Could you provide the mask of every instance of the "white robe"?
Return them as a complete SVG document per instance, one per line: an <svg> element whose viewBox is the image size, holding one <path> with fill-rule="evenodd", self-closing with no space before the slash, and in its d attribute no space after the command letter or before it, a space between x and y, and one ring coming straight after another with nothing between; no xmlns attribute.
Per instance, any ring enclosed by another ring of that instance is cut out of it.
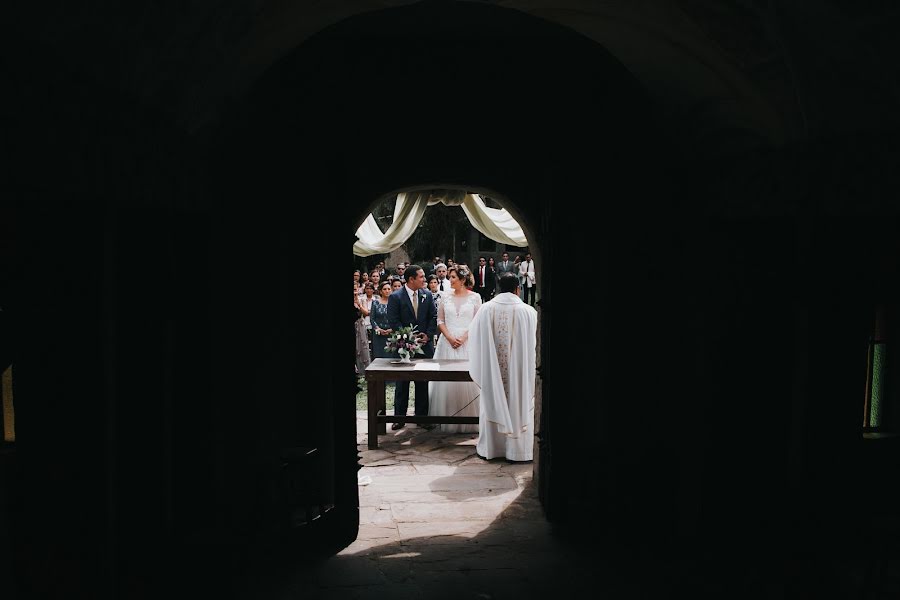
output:
<svg viewBox="0 0 900 600"><path fill-rule="evenodd" d="M534 402L536 359L537 311L512 293L501 293L480 308L470 326L468 343L469 349L470 371L473 380L481 389L479 420L480 435L476 446L478 454L487 459L502 457L517 461L533 460L534 428Z"/></svg>

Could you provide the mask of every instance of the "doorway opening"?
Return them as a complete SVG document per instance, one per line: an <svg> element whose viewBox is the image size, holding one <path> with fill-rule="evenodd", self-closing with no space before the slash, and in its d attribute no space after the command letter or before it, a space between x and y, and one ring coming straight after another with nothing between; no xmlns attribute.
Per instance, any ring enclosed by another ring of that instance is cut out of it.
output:
<svg viewBox="0 0 900 600"><path fill-rule="evenodd" d="M531 438L531 461L483 460L476 451L479 426L453 423L422 424L397 421L382 423L372 444L373 413L398 418L395 382L383 384L383 411L370 404L380 396L369 397L370 386L364 369L357 382L357 441L360 454L360 536L344 553L352 554L377 544L370 531L392 532L387 537L395 541L433 535L477 536L496 522L511 505L537 500L533 483L537 469L536 438ZM387 279L403 286L410 266L420 266L432 280L429 297L434 298L445 331L436 333L435 362L446 356L455 331L446 327L466 327L477 308L498 295L495 266L507 259L504 268L518 276L519 265L512 266L515 256L530 253L533 260L529 284L537 289L540 284L540 247L529 241L530 221L502 193L477 187L423 185L393 191L380 197L360 219L354 251L354 266L374 278L386 297L395 289L383 283ZM478 415L479 387L470 381L432 382L426 386L409 385L406 419L416 418L416 394L427 390L431 408L438 401L440 415L454 417L461 413ZM373 332L370 359L388 360L381 346L387 337L373 334L388 329L383 321L388 299L368 298L363 293L361 303ZM437 281L450 282L475 305L470 312L455 309L458 296L447 283L444 292L436 286ZM532 436L540 421L540 380L536 377ZM540 332L540 294L534 302ZM536 363L540 365L540 343L535 344ZM362 335L356 335L357 357L361 348ZM452 305L455 311L448 317L445 310ZM362 330L364 316L360 316L357 329ZM447 387L461 392L445 395ZM469 276L468 290L461 280ZM409 204L420 203L414 210Z"/></svg>

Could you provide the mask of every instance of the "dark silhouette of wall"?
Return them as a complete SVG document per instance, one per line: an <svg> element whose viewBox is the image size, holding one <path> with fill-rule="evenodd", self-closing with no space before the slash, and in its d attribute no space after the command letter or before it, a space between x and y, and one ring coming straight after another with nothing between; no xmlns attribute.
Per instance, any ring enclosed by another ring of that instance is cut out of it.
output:
<svg viewBox="0 0 900 600"><path fill-rule="evenodd" d="M482 187L501 193L535 238L541 269L542 410L539 481L545 509L563 538L621 555L721 552L778 555L893 551L885 521L897 513L886 488L872 513L866 490L897 462L892 442L863 443L860 428L866 342L879 301L896 309L896 244L897 141L894 129L827 134L776 147L710 116L697 136L600 46L559 26L495 7L466 3L424 3L353 18L319 33L272 66L250 91L204 129L188 133L177 124L175 106L151 104L108 85L104 74L31 42L25 33L4 68L15 92L6 97L8 168L16 235L0 304L15 322L17 442L3 466L17 584L24 597L138 597L184 570L221 583L251 555L334 551L355 538L356 454L348 317L340 308L341 273L350 271L354 228L380 196L411 185ZM288 510L278 489L282 452L297 447L319 447L325 469L307 483L336 508L314 533L290 533ZM578 257L589 257L599 281L586 290Z"/></svg>

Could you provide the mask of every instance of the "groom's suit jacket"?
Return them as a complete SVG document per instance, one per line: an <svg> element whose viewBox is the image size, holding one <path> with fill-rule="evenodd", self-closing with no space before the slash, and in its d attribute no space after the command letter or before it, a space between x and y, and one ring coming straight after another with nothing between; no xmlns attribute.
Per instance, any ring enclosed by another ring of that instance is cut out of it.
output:
<svg viewBox="0 0 900 600"><path fill-rule="evenodd" d="M433 339L437 331L437 307L433 296L430 291L423 289L415 291L419 296L418 317L415 313L405 285L389 295L387 309L387 318L390 328L395 330L400 327L417 326L417 332L428 333L428 343L422 347L424 355L414 355L417 357L432 358L434 353Z"/></svg>

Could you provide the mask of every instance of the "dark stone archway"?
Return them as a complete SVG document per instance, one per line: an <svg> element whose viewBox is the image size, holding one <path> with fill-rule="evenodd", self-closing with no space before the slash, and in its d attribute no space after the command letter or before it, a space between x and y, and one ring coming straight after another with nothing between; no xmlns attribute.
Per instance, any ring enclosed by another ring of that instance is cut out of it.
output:
<svg viewBox="0 0 900 600"><path fill-rule="evenodd" d="M891 93L866 83L891 77L865 63L873 51L854 38L828 45L818 29L772 26L779 45L791 53L790 70L777 59L760 61L755 81L771 80L757 106L788 106L810 117L810 127L788 126L790 145L772 149L761 118L735 118L744 105L701 93L722 69L693 81L668 65L686 64L656 56L664 44L646 43L657 25L680 32L683 14L660 8L654 21L635 14L625 26L611 13L584 11L594 27L630 46L629 30L650 31L633 48L645 79L656 83L652 100L603 48L565 28L484 3L429 2L363 15L307 37L332 15L322 4L292 51L263 33L280 13L275 8L255 22L238 2L228 17L213 18L219 7L191 6L185 19L135 5L112 14L24 7L8 42L7 146L13 243L0 246L3 269L2 306L13 321L18 441L2 457L11 553L23 594L39 597L136 597L172 566L215 581L289 532L277 486L283 450L311 444L324 449L329 467L311 485L332 492L338 509L325 528L282 552L333 551L355 535L352 375L336 361L331 372L305 362L311 340L339 357L346 319L326 291L347 272L353 232L372 197L426 181L499 190L513 200L538 237L542 254L542 500L559 533L616 551L763 553L777 560L791 552L887 547L896 538L896 497L883 488L874 506L858 490L897 463L894 441L864 445L859 434L866 343L876 302L896 312L898 148ZM734 18L717 34L741 54L742 19ZM256 78L258 65L284 54L245 96L225 97ZM877 34L887 50L896 42L873 20L858 30ZM250 21L266 48L246 47L242 33ZM228 59L208 82L200 76L225 53ZM807 23L800 5L789 7L789 23ZM583 290L585 272L593 274L593 292ZM715 54L711 41L697 60Z"/></svg>
<svg viewBox="0 0 900 600"><path fill-rule="evenodd" d="M245 222L247 215L239 210L249 195L268 206L258 216L277 228L293 270L303 264L305 253L318 266L328 257L346 256L356 225L373 200L390 191L433 181L441 187L471 186L504 191L535 244L536 261L541 265L541 371L544 409L539 427L541 496L549 516L554 519L554 494L568 495L571 490L551 488L553 457L552 397L566 386L553 380L554 273L566 272L565 246L591 248L597 241L583 232L573 240L557 227L583 216L560 214L596 195L643 195L641 188L654 180L635 176L638 169L668 170L658 159L666 143L661 130L653 126L653 106L631 76L599 46L567 30L515 12L477 5L429 3L355 17L319 33L269 70L230 121L223 174L225 210L236 209L235 217ZM314 423L334 422L334 455L336 484L352 502L356 461L352 411L344 409L342 399L354 395L352 378L338 366L332 374L333 396L310 416ZM335 313L330 320L319 320L320 334L340 329L343 315ZM318 246L309 246L305 230L314 225ZM564 275L558 295L565 296L569 286ZM312 209L304 198L321 203ZM339 261L327 271L339 273Z"/></svg>

